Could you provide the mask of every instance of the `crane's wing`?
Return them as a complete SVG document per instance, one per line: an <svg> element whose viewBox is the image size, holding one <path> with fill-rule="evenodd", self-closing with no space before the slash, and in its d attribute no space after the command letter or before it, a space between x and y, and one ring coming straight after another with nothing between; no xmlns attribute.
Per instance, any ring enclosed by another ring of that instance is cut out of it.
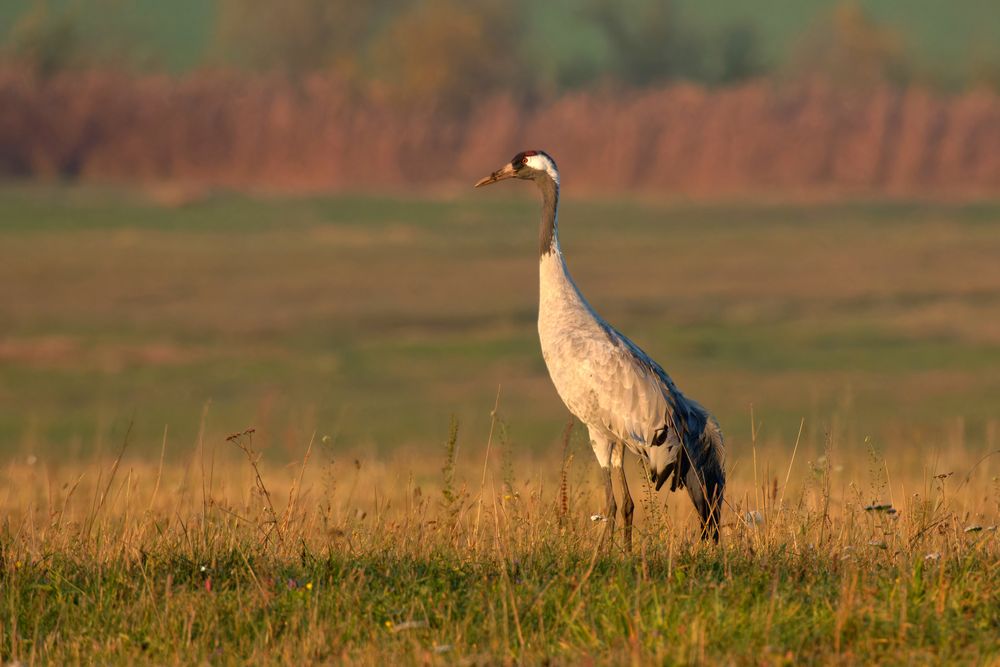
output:
<svg viewBox="0 0 1000 667"><path fill-rule="evenodd" d="M604 425L619 439L643 448L651 445L657 436L657 431L670 421L675 409L673 397L665 388L654 368L641 357L636 355L624 337L609 327L608 335L611 345L606 348L607 353L590 361L594 366L595 376L602 385L597 393L599 416Z"/></svg>
<svg viewBox="0 0 1000 667"><path fill-rule="evenodd" d="M602 358L599 372L605 386L597 397L600 415L605 426L621 440L636 445L635 449L646 452L657 490L669 477L672 491L685 486L690 464L694 464L697 474L703 479L707 471L714 477L721 476L722 439L717 426L702 407L682 394L665 371L633 342L609 325L602 322L611 344L611 353Z"/></svg>

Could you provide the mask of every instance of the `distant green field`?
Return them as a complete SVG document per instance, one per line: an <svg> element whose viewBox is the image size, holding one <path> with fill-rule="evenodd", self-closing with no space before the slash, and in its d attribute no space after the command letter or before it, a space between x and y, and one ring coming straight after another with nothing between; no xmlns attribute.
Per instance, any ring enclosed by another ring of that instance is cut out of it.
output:
<svg viewBox="0 0 1000 667"><path fill-rule="evenodd" d="M547 377L536 339L536 201L508 191L446 200L360 197L269 198L220 194L183 198L88 188L8 187L0 190L0 456L86 454L118 445L131 421L138 453L158 451L164 428L186 450L207 410L206 427L213 435L255 426L261 447L300 447L314 429L348 447L386 449L442 442L454 413L471 439L485 438L498 387L509 438L522 452L546 448L557 439L567 416ZM735 448L748 438L751 405L767 436L790 442L804 417L808 441L820 444L832 429L849 442L900 437L916 452L942 444L956 433L979 443L996 437L1000 386L1000 204L883 203L770 205L757 203L699 204L580 200L570 196L561 215L563 243L576 280L598 311L661 361L684 391L716 410Z"/></svg>

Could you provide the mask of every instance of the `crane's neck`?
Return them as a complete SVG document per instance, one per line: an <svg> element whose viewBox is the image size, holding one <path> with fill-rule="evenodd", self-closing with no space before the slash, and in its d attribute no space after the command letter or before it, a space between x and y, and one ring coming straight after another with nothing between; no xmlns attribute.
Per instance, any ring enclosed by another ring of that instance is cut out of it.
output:
<svg viewBox="0 0 1000 667"><path fill-rule="evenodd" d="M537 181L543 197L542 214L539 235L539 251L541 260L551 254L561 255L558 237L558 225L557 218L558 214L559 184L548 176L544 176Z"/></svg>
<svg viewBox="0 0 1000 667"><path fill-rule="evenodd" d="M540 299L539 310L540 324L545 323L552 326L543 329L557 331L565 324L562 316L571 311L580 314L586 314L596 319L596 315L577 287L570 274L559 244L557 219L559 190L558 183L548 177L537 180L543 196L542 216L540 226L539 268L540 272Z"/></svg>

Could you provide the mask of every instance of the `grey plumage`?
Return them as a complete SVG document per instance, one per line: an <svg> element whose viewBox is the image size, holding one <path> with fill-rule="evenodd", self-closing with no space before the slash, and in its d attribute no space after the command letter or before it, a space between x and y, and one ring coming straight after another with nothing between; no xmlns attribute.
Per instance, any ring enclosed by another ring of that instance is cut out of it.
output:
<svg viewBox="0 0 1000 667"><path fill-rule="evenodd" d="M702 522L702 536L718 540L718 532L725 481L723 437L717 421L702 405L683 396L664 369L628 338L602 320L611 338L624 348L633 365L632 373L640 376L645 375L654 377L657 391L665 398L665 407L661 425L648 443L636 434L620 435L630 450L636 451L650 467L650 475L657 491L669 480L671 491L686 488ZM656 448L656 455L645 455L652 448Z"/></svg>

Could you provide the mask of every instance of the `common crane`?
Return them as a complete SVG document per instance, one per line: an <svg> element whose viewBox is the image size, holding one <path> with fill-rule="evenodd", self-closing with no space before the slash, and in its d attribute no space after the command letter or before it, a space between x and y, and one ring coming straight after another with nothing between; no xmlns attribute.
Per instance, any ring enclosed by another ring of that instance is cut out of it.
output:
<svg viewBox="0 0 1000 667"><path fill-rule="evenodd" d="M534 181L541 191L543 203L539 239L540 287L538 329L543 357L556 390L568 409L587 426L592 447L602 469L606 492L606 526L613 537L617 509L612 480L613 467L622 487L625 548L631 550L634 505L622 466L625 448L643 460L658 491L669 480L671 491L685 487L701 519L701 538L718 541L720 515L725 483L723 438L717 422L703 406L683 395L662 367L596 313L573 282L560 247L557 222L560 179L554 160L543 151L523 151L498 170L476 183L476 188L512 178Z"/></svg>

